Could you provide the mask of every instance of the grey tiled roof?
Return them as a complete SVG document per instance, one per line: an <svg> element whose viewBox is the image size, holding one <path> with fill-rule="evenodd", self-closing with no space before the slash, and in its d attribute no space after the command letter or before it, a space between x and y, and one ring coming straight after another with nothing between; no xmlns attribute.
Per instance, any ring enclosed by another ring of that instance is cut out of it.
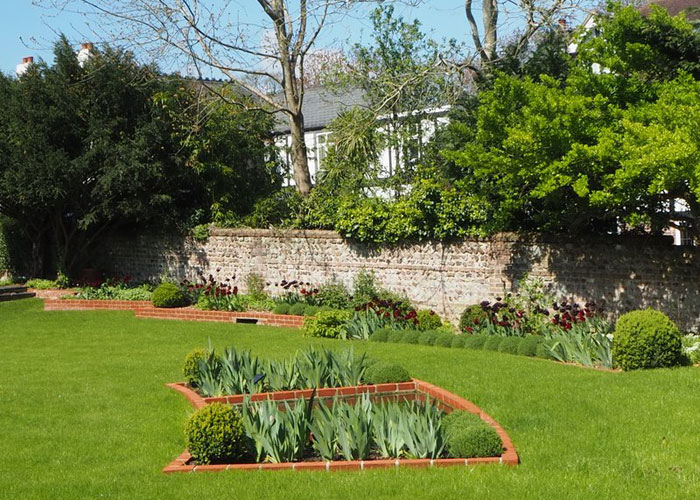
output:
<svg viewBox="0 0 700 500"><path fill-rule="evenodd" d="M364 104L363 91L359 89L354 89L338 94L332 92L322 87L305 88L304 100L302 106L302 112L304 116L305 130L319 130L324 128L336 117L342 112L357 106ZM277 124L274 131L281 134L289 133L289 126L285 115L281 113L277 113ZM282 98L281 93L278 97Z"/></svg>
<svg viewBox="0 0 700 500"><path fill-rule="evenodd" d="M654 4L664 8L668 11L671 16L676 16L681 12L685 12L686 18L690 21L696 21L700 20L700 0L654 0L639 8L640 12L644 15L648 15L651 10L651 4Z"/></svg>

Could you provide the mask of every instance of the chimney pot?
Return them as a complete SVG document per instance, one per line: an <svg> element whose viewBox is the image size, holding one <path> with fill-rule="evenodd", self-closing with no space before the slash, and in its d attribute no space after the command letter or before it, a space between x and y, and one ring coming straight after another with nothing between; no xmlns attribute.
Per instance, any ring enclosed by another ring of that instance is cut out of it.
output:
<svg viewBox="0 0 700 500"><path fill-rule="evenodd" d="M81 48L83 49L92 50L94 47L93 43L89 42L86 42L81 44Z"/></svg>
<svg viewBox="0 0 700 500"><path fill-rule="evenodd" d="M33 56L27 56L29 57L25 57L22 59L22 63L25 64L33 63Z"/></svg>

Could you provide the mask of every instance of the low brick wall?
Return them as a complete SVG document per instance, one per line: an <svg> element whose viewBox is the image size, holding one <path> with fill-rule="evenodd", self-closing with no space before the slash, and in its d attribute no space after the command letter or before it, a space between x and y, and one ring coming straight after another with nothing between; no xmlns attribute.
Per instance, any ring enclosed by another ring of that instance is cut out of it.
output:
<svg viewBox="0 0 700 500"><path fill-rule="evenodd" d="M199 273L212 273L222 278L234 276L240 289L245 291L245 277L251 273L261 274L270 285L266 291L273 293L277 290L273 285L283 279L319 283L335 279L351 287L354 276L363 268L373 270L380 284L396 292L402 292L422 307L430 307L455 322L466 305L489 299L513 288L526 274L543 278L558 295L579 300L594 300L616 314L643 307L653 307L663 310L684 328L700 327L700 249L674 246L665 238L610 238L570 241L559 239L524 239L507 233L487 239L470 239L448 243L427 243L393 246L372 246L349 241L330 231L296 231L213 229L208 242L201 244L190 240L144 235L127 239L113 239L97 254L103 259L102 268L107 275L119 276L128 274L138 280L157 280L164 272L175 278L196 280Z"/></svg>
<svg viewBox="0 0 700 500"><path fill-rule="evenodd" d="M84 310L125 310L134 311L136 317L143 318L196 321L239 323L254 323L262 325L300 328L304 322L304 316L288 315L282 315L265 312L241 312L207 311L199 310L192 307L182 308L154 308L149 301L92 300L73 299L61 300L54 299L44 301L44 310L49 311Z"/></svg>

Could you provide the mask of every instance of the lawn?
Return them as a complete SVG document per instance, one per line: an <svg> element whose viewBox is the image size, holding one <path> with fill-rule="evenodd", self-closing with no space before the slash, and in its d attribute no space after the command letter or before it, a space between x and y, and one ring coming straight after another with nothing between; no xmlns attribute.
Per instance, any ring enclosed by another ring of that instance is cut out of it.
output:
<svg viewBox="0 0 700 500"><path fill-rule="evenodd" d="M235 345L263 356L282 357L313 341L294 330L260 326L135 319L130 312L44 312L39 299L0 304L0 365L5 370L0 382L0 497L5 498L220 498L448 498L480 496L494 498L697 498L700 494L700 367L625 373L608 373L493 352L391 344L353 343L378 358L397 361L407 367L413 376L437 384L478 404L508 431L522 460L516 468L493 466L421 470L387 470L321 473L303 472L236 472L165 475L160 470L183 450L183 424L191 409L184 398L163 384L183 379L180 370L185 354L194 347ZM349 342L312 340L317 343L340 348Z"/></svg>

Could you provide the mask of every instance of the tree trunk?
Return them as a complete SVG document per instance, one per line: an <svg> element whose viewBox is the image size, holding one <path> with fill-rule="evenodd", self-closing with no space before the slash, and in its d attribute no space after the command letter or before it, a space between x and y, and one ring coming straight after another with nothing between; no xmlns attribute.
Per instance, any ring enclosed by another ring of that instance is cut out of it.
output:
<svg viewBox="0 0 700 500"><path fill-rule="evenodd" d="M308 163L307 150L304 137L304 122L303 115L299 113L294 115L290 115L289 120L291 136L291 145L290 149L294 179L297 189L301 195L305 197L309 195L312 187Z"/></svg>
<svg viewBox="0 0 700 500"><path fill-rule="evenodd" d="M497 0L483 0L482 5L482 19L484 26L484 33L483 50L489 63L495 60L497 56L497 37L498 15L499 13Z"/></svg>

